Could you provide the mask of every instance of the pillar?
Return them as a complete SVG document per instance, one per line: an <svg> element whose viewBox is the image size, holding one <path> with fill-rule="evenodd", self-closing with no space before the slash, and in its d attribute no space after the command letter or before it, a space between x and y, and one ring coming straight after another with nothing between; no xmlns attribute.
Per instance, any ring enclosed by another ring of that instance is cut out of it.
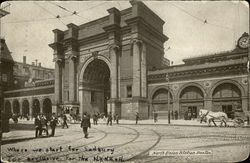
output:
<svg viewBox="0 0 250 163"><path fill-rule="evenodd" d="M110 49L111 65L111 98L114 99L118 98L118 62L117 64L118 60L118 46L111 46Z"/></svg>
<svg viewBox="0 0 250 163"><path fill-rule="evenodd" d="M62 102L62 90L61 83L62 85L61 73L62 69L61 71L61 60L57 60L55 64L55 85L54 83L55 88L53 89L55 89L55 93L54 97L55 99L55 103L57 104Z"/></svg>
<svg viewBox="0 0 250 163"><path fill-rule="evenodd" d="M133 80L132 93L133 97L141 97L141 60L140 47L141 41L137 40L133 40Z"/></svg>
<svg viewBox="0 0 250 163"><path fill-rule="evenodd" d="M29 105L29 115L31 119L33 116L33 103L32 99L28 99Z"/></svg>
<svg viewBox="0 0 250 163"><path fill-rule="evenodd" d="M204 109L211 110L212 112L212 99L204 99Z"/></svg>
<svg viewBox="0 0 250 163"><path fill-rule="evenodd" d="M69 65L69 101L71 102L75 102L76 100L76 83L75 79L76 81L75 70L76 72L75 67L75 56L73 56L70 58Z"/></svg>
<svg viewBox="0 0 250 163"><path fill-rule="evenodd" d="M40 113L44 113L43 102L43 100L41 99L39 99L40 107Z"/></svg>
<svg viewBox="0 0 250 163"><path fill-rule="evenodd" d="M146 98L147 96L147 74L146 59L146 45L143 41L142 45L141 60L141 89L142 93L141 96Z"/></svg>
<svg viewBox="0 0 250 163"><path fill-rule="evenodd" d="M24 114L23 113L23 101L21 100L19 100L20 108L20 115Z"/></svg>

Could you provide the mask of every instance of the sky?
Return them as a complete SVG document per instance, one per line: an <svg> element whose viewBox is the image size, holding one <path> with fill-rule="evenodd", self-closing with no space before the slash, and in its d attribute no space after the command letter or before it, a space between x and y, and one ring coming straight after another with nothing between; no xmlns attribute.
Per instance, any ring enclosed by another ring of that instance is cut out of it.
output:
<svg viewBox="0 0 250 163"><path fill-rule="evenodd" d="M224 51L228 51L233 50L239 37L245 32L249 33L249 8L248 3L236 1L185 1L143 1L146 5L165 21L163 33L170 38L164 45L165 51L165 57L172 61L174 65L183 63L182 60L186 58L218 53ZM4 37L15 61L22 62L23 56L27 56L27 62L31 64L37 59L44 67L54 68L53 57L53 50L47 45L53 42L54 38L52 30L57 28L61 30L67 30L66 24L72 23L79 25L104 16L108 15L107 9L114 7L121 10L131 7L129 1L49 1L9 1L10 6L9 10L10 14L1 19L1 37ZM77 12L77 15L72 15L73 10ZM59 19L55 18L58 14L61 18ZM6 1L1 7L7 5Z"/></svg>

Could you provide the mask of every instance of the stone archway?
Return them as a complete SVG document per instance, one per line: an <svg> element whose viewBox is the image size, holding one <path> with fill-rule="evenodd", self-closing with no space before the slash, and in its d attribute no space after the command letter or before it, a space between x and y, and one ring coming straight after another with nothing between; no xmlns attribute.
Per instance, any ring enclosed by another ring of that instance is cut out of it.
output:
<svg viewBox="0 0 250 163"><path fill-rule="evenodd" d="M5 112L7 115L11 115L12 113L11 109L11 105L10 101L6 101L5 104Z"/></svg>
<svg viewBox="0 0 250 163"><path fill-rule="evenodd" d="M13 114L15 114L19 115L20 113L20 105L18 100L14 100L13 103Z"/></svg>
<svg viewBox="0 0 250 163"><path fill-rule="evenodd" d="M156 90L155 90L151 97L152 99L152 110L150 112L156 111L157 113L158 111L158 117L163 119L167 119L168 115L168 111L173 111L173 96L171 92L166 88L160 88ZM169 98L168 96L169 94Z"/></svg>
<svg viewBox="0 0 250 163"><path fill-rule="evenodd" d="M234 118L234 112L237 111L242 111L242 92L238 86L232 83L228 83L226 82L218 85L213 89L212 98L213 107L212 108L213 111L222 111L226 113L227 113L229 118Z"/></svg>
<svg viewBox="0 0 250 163"><path fill-rule="evenodd" d="M26 115L24 116L29 115L29 111L30 107L29 109L30 106L29 102L26 98L24 101L23 99L22 105L22 109L23 113L22 114Z"/></svg>
<svg viewBox="0 0 250 163"><path fill-rule="evenodd" d="M191 85L186 87L181 90L179 95L180 103L180 117L182 118L191 120L193 118L197 118L199 110L203 108L204 106L204 91L202 91L199 87Z"/></svg>
<svg viewBox="0 0 250 163"><path fill-rule="evenodd" d="M43 101L43 115L44 113L47 117L51 116L52 112L52 102L49 98L45 98Z"/></svg>
<svg viewBox="0 0 250 163"><path fill-rule="evenodd" d="M32 104L32 108L33 112L32 110L33 116L34 116L38 115L40 112L40 103L38 99L34 99Z"/></svg>
<svg viewBox="0 0 250 163"><path fill-rule="evenodd" d="M110 97L110 66L111 65L107 64L107 61L102 59L103 58L92 58L87 61L83 67L81 71L81 76L79 76L79 94L80 108L82 112L87 112L91 114L95 112L97 112L107 114L107 101Z"/></svg>

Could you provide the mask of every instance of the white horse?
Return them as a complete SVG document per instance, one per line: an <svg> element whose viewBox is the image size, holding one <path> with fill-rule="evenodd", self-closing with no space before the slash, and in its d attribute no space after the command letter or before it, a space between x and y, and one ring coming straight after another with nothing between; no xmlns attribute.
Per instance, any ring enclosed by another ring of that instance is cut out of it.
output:
<svg viewBox="0 0 250 163"><path fill-rule="evenodd" d="M226 127L227 127L227 123L228 117L226 113L222 112L213 112L205 109L201 109L200 108L199 115L201 119L200 123L201 121L201 124L203 120L205 117L208 121L208 125L210 126L211 121L213 122L215 126L217 126L215 122L213 121L216 119L217 119L221 121L221 127L224 122L225 126Z"/></svg>

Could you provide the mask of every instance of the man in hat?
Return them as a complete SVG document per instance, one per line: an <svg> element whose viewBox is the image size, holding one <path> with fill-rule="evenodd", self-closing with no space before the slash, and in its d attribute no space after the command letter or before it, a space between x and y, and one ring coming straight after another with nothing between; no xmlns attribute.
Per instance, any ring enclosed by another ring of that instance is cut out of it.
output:
<svg viewBox="0 0 250 163"><path fill-rule="evenodd" d="M83 128L83 131L85 136L83 137L88 138L88 127L91 128L90 118L87 114L86 111L83 115L81 123L81 128Z"/></svg>
<svg viewBox="0 0 250 163"><path fill-rule="evenodd" d="M55 115L55 113L53 113L50 121L50 126L52 131L51 132L51 136L53 137L55 133L56 124L58 123L57 119Z"/></svg>

